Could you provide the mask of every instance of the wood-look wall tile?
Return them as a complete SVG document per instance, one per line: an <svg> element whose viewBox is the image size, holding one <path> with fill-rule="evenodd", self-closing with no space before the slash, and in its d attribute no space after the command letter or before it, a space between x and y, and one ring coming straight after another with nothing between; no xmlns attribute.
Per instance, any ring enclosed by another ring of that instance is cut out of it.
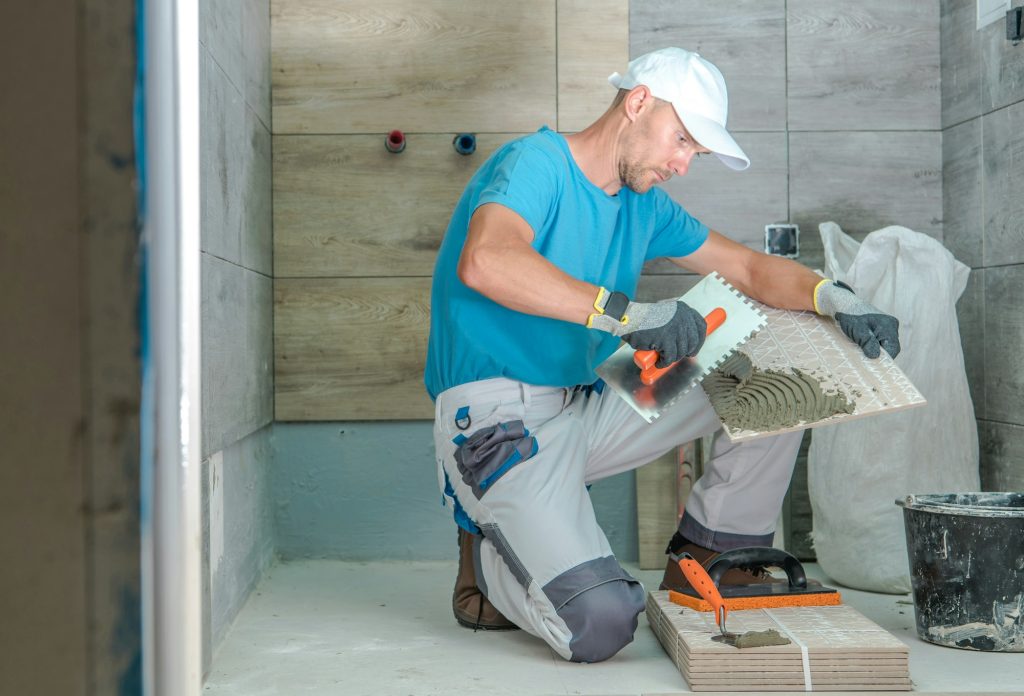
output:
<svg viewBox="0 0 1024 696"><path fill-rule="evenodd" d="M943 242L958 260L974 268L983 265L984 221L982 211L982 130L980 117L943 130L942 136L943 216Z"/></svg>
<svg viewBox="0 0 1024 696"><path fill-rule="evenodd" d="M942 240L942 186L941 131L926 132L795 132L790 134L790 218L801 227L801 261L812 267L821 268L822 254L818 225L825 221L834 221L846 232L860 240L871 231L890 225L900 225Z"/></svg>
<svg viewBox="0 0 1024 696"><path fill-rule="evenodd" d="M787 0L788 73L788 123L791 130L924 130L940 128L939 0L928 0L910 3L887 0L863 0L853 3L842 0Z"/></svg>
<svg viewBox="0 0 1024 696"><path fill-rule="evenodd" d="M786 126L786 107L785 2L781 0L741 0L729 3L729 10L724 12L718 4L693 0L630 0L630 57L634 58L655 49L673 45L696 51L716 65L725 77L729 95L729 127L733 130L784 130Z"/></svg>
<svg viewBox="0 0 1024 696"><path fill-rule="evenodd" d="M942 123L943 128L977 117L981 114L981 72L980 55L981 49L980 32L976 31L976 0L941 0L940 38L941 48L941 79Z"/></svg>
<svg viewBox="0 0 1024 696"><path fill-rule="evenodd" d="M272 216L272 164L271 135L265 124L251 108L247 108L245 121L247 145L243 162L244 211L241 238L241 265L270 277L273 272L272 249L273 245Z"/></svg>
<svg viewBox="0 0 1024 696"><path fill-rule="evenodd" d="M430 277L423 278L281 279L274 280L275 335L275 418L279 421L326 420L392 420L432 418L434 410L423 383L429 323Z"/></svg>
<svg viewBox="0 0 1024 696"><path fill-rule="evenodd" d="M1005 21L1001 19L977 31L981 48L981 100L983 113L1024 100L1024 52L1020 44L1016 45L1006 39Z"/></svg>
<svg viewBox="0 0 1024 696"><path fill-rule="evenodd" d="M244 184L243 163L247 158L246 108L243 96L207 50L201 48L200 132L201 148L201 248L208 253L235 263L241 263L240 248L246 193Z"/></svg>
<svg viewBox="0 0 1024 696"><path fill-rule="evenodd" d="M967 285L956 306L960 337L964 356L965 370L976 417L985 419L985 336L984 269L974 269L969 273Z"/></svg>
<svg viewBox="0 0 1024 696"><path fill-rule="evenodd" d="M984 344L985 412L986 418L999 421L1022 424L1021 405L1024 401L1024 314L1021 310L1024 305L1024 264L986 268L984 275Z"/></svg>
<svg viewBox="0 0 1024 696"><path fill-rule="evenodd" d="M271 70L271 53L270 0L245 0L242 11L242 47L245 64L245 78L244 85L246 100L259 117L267 129L271 130L271 96L270 92Z"/></svg>
<svg viewBox="0 0 1024 696"><path fill-rule="evenodd" d="M598 118L608 107L616 92L606 78L615 71L624 72L629 59L629 0L557 0L558 131L563 132L578 132Z"/></svg>
<svg viewBox="0 0 1024 696"><path fill-rule="evenodd" d="M556 118L555 3L551 0L524 0L512 3L467 3L450 0L424 0L415 4L404 0L379 0L370 4L353 0L274 0L272 7L272 89L274 133L384 133L395 128L411 132L529 132L546 123L554 127Z"/></svg>
<svg viewBox="0 0 1024 696"><path fill-rule="evenodd" d="M734 240L756 250L763 250L764 228L765 224L788 221L787 142L785 133L760 133L744 132L735 134L736 140L751 159L751 168L740 172L727 168L712 154L691 163L691 169L682 177L675 177L661 186L690 213L713 229ZM683 272L666 259L649 262L645 269L649 273Z"/></svg>
<svg viewBox="0 0 1024 696"><path fill-rule="evenodd" d="M984 260L986 266L1024 262L1024 188L1024 100L982 116L983 150Z"/></svg>
<svg viewBox="0 0 1024 696"><path fill-rule="evenodd" d="M201 328L203 441L202 445L203 457L218 451L273 420L271 367L272 363L272 324L271 279L203 252L201 258L201 269L205 300L202 304Z"/></svg>
<svg viewBox="0 0 1024 696"><path fill-rule="evenodd" d="M513 134L479 134L475 153L466 157L454 151L451 135L408 135L406 150L396 155L384 149L384 135L314 136L274 136L274 265L276 277L349 276L430 276L436 255L453 210L470 177L496 148L517 136Z"/></svg>
<svg viewBox="0 0 1024 696"><path fill-rule="evenodd" d="M982 489L986 491L1016 492L1024 491L1024 426L1012 424L982 420L978 422Z"/></svg>

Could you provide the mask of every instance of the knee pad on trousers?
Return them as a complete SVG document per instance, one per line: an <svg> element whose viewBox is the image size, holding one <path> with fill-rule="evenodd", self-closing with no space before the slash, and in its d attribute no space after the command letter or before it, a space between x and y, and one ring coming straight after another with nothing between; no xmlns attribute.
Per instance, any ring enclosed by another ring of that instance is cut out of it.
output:
<svg viewBox="0 0 1024 696"><path fill-rule="evenodd" d="M612 580L583 591L564 605L558 612L572 632L572 638L569 645L572 655L571 660L575 662L599 662L611 657L633 640L638 624L638 615L645 607L643 587L634 580Z"/></svg>

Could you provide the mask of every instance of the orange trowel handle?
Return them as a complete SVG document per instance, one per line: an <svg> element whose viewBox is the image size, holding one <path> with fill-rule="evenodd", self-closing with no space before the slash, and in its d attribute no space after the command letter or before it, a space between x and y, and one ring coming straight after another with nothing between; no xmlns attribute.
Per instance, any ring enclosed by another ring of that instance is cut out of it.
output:
<svg viewBox="0 0 1024 696"><path fill-rule="evenodd" d="M654 350L643 350L634 352L634 362L641 370L641 380L643 384L650 385L659 379L662 375L673 367L675 363L663 368L659 368L655 366L658 356L658 352ZM726 316L725 308L717 307L705 316L706 326L706 336L710 334L725 322Z"/></svg>
<svg viewBox="0 0 1024 696"><path fill-rule="evenodd" d="M684 553L678 562L683 573L690 584L700 595L706 601L712 606L718 626L724 630L727 609L721 594L703 566L688 554Z"/></svg>

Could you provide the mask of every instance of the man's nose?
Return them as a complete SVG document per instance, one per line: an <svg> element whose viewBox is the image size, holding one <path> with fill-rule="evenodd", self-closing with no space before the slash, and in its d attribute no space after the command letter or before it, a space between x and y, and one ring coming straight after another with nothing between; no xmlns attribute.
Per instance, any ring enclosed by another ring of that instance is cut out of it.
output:
<svg viewBox="0 0 1024 696"><path fill-rule="evenodd" d="M693 157L693 151L688 151L677 155L669 164L669 166L676 176L684 176L687 172Z"/></svg>

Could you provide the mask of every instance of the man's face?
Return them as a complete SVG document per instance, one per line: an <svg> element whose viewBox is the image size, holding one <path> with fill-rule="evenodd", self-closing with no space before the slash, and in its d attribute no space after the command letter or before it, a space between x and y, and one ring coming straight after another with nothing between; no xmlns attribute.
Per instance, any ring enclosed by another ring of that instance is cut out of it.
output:
<svg viewBox="0 0 1024 696"><path fill-rule="evenodd" d="M667 181L674 175L682 176L686 173L693 158L711 152L695 141L680 120L670 103L656 100L652 108L639 114L634 127L627 132L618 166L621 184L637 193L644 193L656 184Z"/></svg>

